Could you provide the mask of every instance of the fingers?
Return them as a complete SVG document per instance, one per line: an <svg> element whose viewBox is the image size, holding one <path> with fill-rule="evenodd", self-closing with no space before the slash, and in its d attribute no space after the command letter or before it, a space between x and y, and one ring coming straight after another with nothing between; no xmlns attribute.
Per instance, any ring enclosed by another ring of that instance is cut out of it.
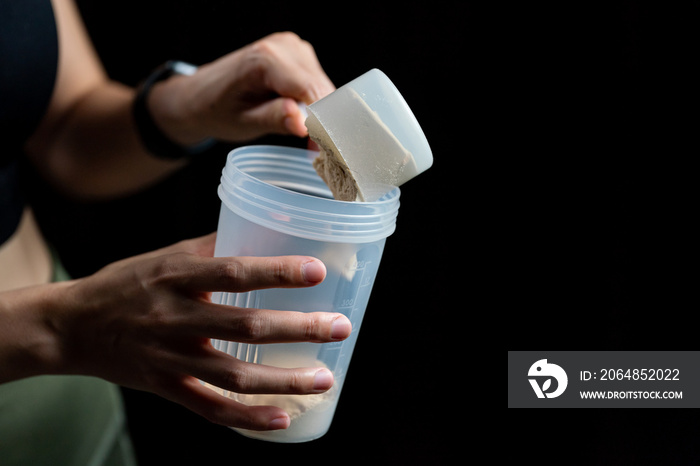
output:
<svg viewBox="0 0 700 466"><path fill-rule="evenodd" d="M256 257L240 257L218 258L204 257L188 254L171 254L163 257L154 267L152 273L155 279L192 292L244 292L257 289L301 287L313 286L323 281L326 275L326 269L322 262L314 258L302 256Z"/></svg>
<svg viewBox="0 0 700 466"><path fill-rule="evenodd" d="M300 110L297 102L293 99L286 97L279 97L265 102L245 112L245 124L253 128L261 134L271 133L282 134L291 134L299 137L303 137L307 135L308 131L305 125L305 118Z"/></svg>
<svg viewBox="0 0 700 466"><path fill-rule="evenodd" d="M310 104L334 91L335 87L323 70L312 46L295 34L290 32L271 34L252 45L255 52L267 58L265 62L269 64L266 71L272 90L282 96L292 98L298 101Z"/></svg>
<svg viewBox="0 0 700 466"><path fill-rule="evenodd" d="M211 258L187 254L169 254L155 260L150 275L151 286L164 286L197 296L215 291L236 293L269 288L310 287L322 282L326 275L326 268L320 260L304 256ZM254 343L299 342L303 341L322 342L340 341L348 337L351 331L351 324L347 317L338 313L316 312L300 312L260 309L250 309L214 304L207 300L195 297L185 307L182 300L169 316L173 330L208 338Z"/></svg>
<svg viewBox="0 0 700 466"><path fill-rule="evenodd" d="M222 396L199 383L198 379L236 393L305 394L322 393L333 386L333 375L329 370L320 368L286 369L244 362L214 349L207 341L211 338L247 343L326 342L343 340L351 334L351 324L347 317L335 313L313 312L308 313L260 309L249 309L213 304L202 296L211 291L240 292L273 287L304 287L316 285L325 279L327 269L319 259L304 256L258 257L207 257L214 250L215 234L186 241L140 257L139 275L141 286L152 292L154 287L160 288L168 303L157 314L158 335L166 334L168 338L161 341L157 367L166 375L161 382L146 384L155 392L190 409L215 423L255 430L279 429L289 427L289 417L282 409L271 406L247 406Z"/></svg>
<svg viewBox="0 0 700 466"><path fill-rule="evenodd" d="M156 390L160 395L179 403L213 422L224 425L256 430L271 430L287 428L289 424L289 417L285 411L273 406L247 406L218 394L223 390L244 394L283 394L306 395L323 393L332 387L334 382L333 374L327 368L310 368L286 369L244 362L215 350L210 345L208 351L194 358L185 358L179 353L172 353L170 361L164 361L159 369L189 375L168 377L159 384L162 390ZM211 384L212 387L203 386L198 380Z"/></svg>
<svg viewBox="0 0 700 466"><path fill-rule="evenodd" d="M346 340L352 330L352 324L346 316L336 313L314 312L309 313L259 309L247 309L217 305L209 303L203 303L195 309L187 311L181 317L178 325L183 331L200 337L248 343L281 343L304 342L322 343Z"/></svg>
<svg viewBox="0 0 700 466"><path fill-rule="evenodd" d="M284 118L283 122L286 130L291 134L300 137L308 136L308 130L305 125L306 115L306 111L302 112L299 103L290 99L285 99L283 110Z"/></svg>
<svg viewBox="0 0 700 466"><path fill-rule="evenodd" d="M160 395L172 401L180 404L216 424L253 430L274 430L287 428L290 424L289 415L282 409L272 406L248 406L217 394L216 392L202 385L196 378L187 377L182 380L173 381Z"/></svg>
<svg viewBox="0 0 700 466"><path fill-rule="evenodd" d="M173 353L171 361L163 362L174 372L185 373L228 391L245 394L289 394L306 395L323 393L333 386L334 380L332 372L325 368L314 367L306 368L282 368L242 361L215 349L211 345L195 357L191 357L178 353Z"/></svg>
<svg viewBox="0 0 700 466"><path fill-rule="evenodd" d="M335 87L322 68L312 46L292 33L275 33L199 68L196 74L190 77L186 87L180 79L182 87L178 95L186 103L181 106L188 110L182 120L189 122L187 130L194 126L197 136L207 136L238 143L248 141L266 134L289 134L305 138L307 134L303 115L297 103L311 104L334 91Z"/></svg>
<svg viewBox="0 0 700 466"><path fill-rule="evenodd" d="M305 117L299 109L298 102L310 104L324 97L334 91L335 87L322 68L311 45L292 33L277 33L266 37L250 46L254 53L263 58L257 62L264 64L262 68L263 80L272 92L280 97L266 102L246 112L244 119L246 123L263 131L281 134L290 134L301 137L307 136L308 132L304 123Z"/></svg>

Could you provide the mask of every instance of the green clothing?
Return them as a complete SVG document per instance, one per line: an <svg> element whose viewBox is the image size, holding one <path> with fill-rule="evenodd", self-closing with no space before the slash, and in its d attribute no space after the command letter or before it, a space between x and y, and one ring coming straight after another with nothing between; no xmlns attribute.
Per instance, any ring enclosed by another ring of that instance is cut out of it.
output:
<svg viewBox="0 0 700 466"><path fill-rule="evenodd" d="M37 376L0 385L0 466L136 466L136 461L127 431L121 395L117 386L98 378L77 376ZM67 279L67 275L60 265L56 265L54 275L55 282Z"/></svg>

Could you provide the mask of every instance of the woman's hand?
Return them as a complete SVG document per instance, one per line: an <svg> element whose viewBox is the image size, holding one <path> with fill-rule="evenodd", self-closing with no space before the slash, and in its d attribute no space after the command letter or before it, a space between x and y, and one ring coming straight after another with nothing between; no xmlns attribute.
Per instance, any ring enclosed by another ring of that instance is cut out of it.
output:
<svg viewBox="0 0 700 466"><path fill-rule="evenodd" d="M153 88L150 101L151 110L155 120L170 137L184 144L189 144L210 137L233 142L244 142L269 133L305 136L307 132L298 103L310 104L336 89L323 70L311 45L294 34L287 32L273 34L199 68L193 76L178 76L163 82Z"/></svg>
<svg viewBox="0 0 700 466"><path fill-rule="evenodd" d="M57 189L67 196L92 200L130 195L161 180L187 164L186 160L166 160L155 157L145 148L134 124L133 109L135 90L109 79L93 47L75 4L69 0L53 0L59 35L59 65L53 96L41 123L24 148L39 172ZM191 76L174 76L153 86L147 102L152 118L168 138L183 145L191 145L211 137L228 142L243 143L267 134L288 134L304 137L307 133L299 103L309 104L332 92L335 88L321 67L312 46L292 33L275 33L202 66Z"/></svg>
<svg viewBox="0 0 700 466"><path fill-rule="evenodd" d="M210 344L210 338L250 343L294 342L299 341L328 342L345 339L350 333L351 325L348 319L340 314L324 313L305 313L240 308L213 304L209 295L214 291L237 292L276 287L308 287L319 283L325 278L325 266L315 258L294 256L265 258L244 257L232 258L213 258L214 234L206 237L179 243L167 248L111 264L90 277L72 282L64 291L60 305L50 318L60 343L59 352L64 365L61 372L97 376L128 387L150 391L183 405L215 423L257 430L287 428L290 419L283 410L270 406L249 407L223 397L200 384L199 379L227 390L243 393L276 393L307 394L324 392L333 385L332 372L322 368L284 369L243 362L216 350Z"/></svg>

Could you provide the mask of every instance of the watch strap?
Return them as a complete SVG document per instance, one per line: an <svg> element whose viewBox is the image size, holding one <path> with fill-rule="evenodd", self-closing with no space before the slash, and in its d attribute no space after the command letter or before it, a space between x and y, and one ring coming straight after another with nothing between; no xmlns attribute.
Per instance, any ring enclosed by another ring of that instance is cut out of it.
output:
<svg viewBox="0 0 700 466"><path fill-rule="evenodd" d="M174 75L191 75L198 70L196 66L180 61L170 60L155 69L138 87L132 110L136 128L142 142L146 149L155 157L170 160L176 160L193 156L201 153L212 147L216 142L212 137L197 144L189 146L184 146L173 141L161 131L153 119L147 104L147 99L153 86L157 83L167 79Z"/></svg>

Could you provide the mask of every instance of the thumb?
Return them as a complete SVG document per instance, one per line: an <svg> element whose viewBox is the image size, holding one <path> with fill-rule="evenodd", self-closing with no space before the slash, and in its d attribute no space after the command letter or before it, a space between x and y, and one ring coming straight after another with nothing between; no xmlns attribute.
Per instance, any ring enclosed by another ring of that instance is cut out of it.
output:
<svg viewBox="0 0 700 466"><path fill-rule="evenodd" d="M278 97L261 104L248 112L249 122L263 133L289 134L301 137L308 135L307 129L304 123L305 117L302 113L297 102L293 99L284 97Z"/></svg>

